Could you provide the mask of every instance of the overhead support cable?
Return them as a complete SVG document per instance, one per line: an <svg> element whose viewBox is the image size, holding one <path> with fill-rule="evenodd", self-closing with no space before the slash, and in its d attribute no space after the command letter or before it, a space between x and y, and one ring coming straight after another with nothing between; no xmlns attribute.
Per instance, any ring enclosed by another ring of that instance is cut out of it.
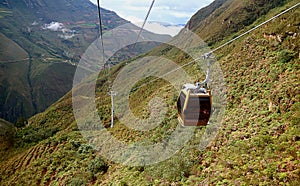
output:
<svg viewBox="0 0 300 186"><path fill-rule="evenodd" d="M181 69L192 64L201 59L205 58L218 50L219 50L230 44L240 38L261 27L266 24L284 14L294 9L300 5L300 2L285 10L269 19L251 29L230 40L216 48L207 53L206 53L195 59L183 65L168 72L150 81L143 84L136 88L138 89L144 86L152 83L160 79Z"/></svg>
<svg viewBox="0 0 300 186"><path fill-rule="evenodd" d="M152 2L145 18L141 28L139 32L135 43L137 43L141 35L141 33L142 33L147 22L147 21L152 9L155 2L155 0L152 0Z"/></svg>
<svg viewBox="0 0 300 186"><path fill-rule="evenodd" d="M101 43L103 59L103 63L105 64L105 53L104 48L103 33L103 26L102 22L101 11L100 0L97 0L98 15L99 23L99 31Z"/></svg>

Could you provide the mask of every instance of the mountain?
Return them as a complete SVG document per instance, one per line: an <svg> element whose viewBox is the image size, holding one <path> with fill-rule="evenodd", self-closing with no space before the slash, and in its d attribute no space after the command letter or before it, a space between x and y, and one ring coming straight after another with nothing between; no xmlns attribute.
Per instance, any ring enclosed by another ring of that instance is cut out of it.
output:
<svg viewBox="0 0 300 186"><path fill-rule="evenodd" d="M68 92L71 88L76 67L85 51L89 46L98 36L98 16L97 7L88 0L54 0L50 1L44 0L0 0L0 37L1 41L0 48L0 70L1 74L0 81L0 88L1 92L0 103L0 117L5 119L14 123L21 117L27 118L44 110ZM102 9L103 28L105 32L121 25L129 23L129 22L117 16L114 12ZM163 36L156 35L158 38Z"/></svg>
<svg viewBox="0 0 300 186"><path fill-rule="evenodd" d="M84 136L85 130L76 126L81 118L75 119L72 102L78 103L84 106L89 97L72 97L71 91L45 111L30 118L26 126L17 130L14 136L14 147L4 155L0 163L1 184L6 185L190 185L299 185L300 181L299 172L300 130L299 121L299 66L300 32L299 34L300 12L299 6L292 10L219 50L215 53L225 78L226 86L226 98L227 106L218 133L213 140L208 143L206 148L199 148L199 142L207 140L204 132L213 133L215 128L211 126L195 129L193 138L166 160L149 165L129 166L114 162L110 159L99 155ZM130 93L130 108L134 114L141 118L147 118L150 114L147 106L153 97L155 106L157 97L163 98L167 107L167 115L162 124L148 131L140 131L129 128L116 119L114 128L110 128L110 106L111 100L107 93L107 88L110 84L110 80L123 79L118 76L133 62L129 60L115 66L110 72L102 72L97 76L96 99L97 110L104 127L90 126L84 126L94 129L90 134L97 136L96 131L105 129L113 136L124 144L129 144L133 150L137 148L136 143L149 144L156 144L171 134L177 126L176 95L171 85L163 80L150 77L137 81ZM203 13L204 17L196 21L202 10L197 13L191 20L189 26L214 48L261 23L297 3L297 0L291 0L282 2L260 15L253 11L244 12L243 7L257 3L261 5L264 0L239 1L227 0L217 5L215 3L203 9L212 13ZM162 45L149 52L148 56L158 56L166 58L182 65L189 63L192 57L179 51L178 48ZM217 32L223 25L217 23L224 20L229 11L234 13L237 23L237 31ZM201 75L196 64L183 68L191 76L193 81L197 81ZM244 16L257 18L248 25L239 26ZM113 148L108 140L97 141L107 148ZM94 112L85 114L84 109L78 113L94 116ZM87 84L82 84L83 90L89 91ZM224 41L216 42L215 38L222 37ZM132 74L137 66L133 66L128 76ZM212 30L206 36L204 29ZM175 37L184 37L183 31ZM190 51L202 50L193 47ZM214 22L207 22L215 16ZM94 121L84 120L88 124ZM158 151L157 159L162 152ZM122 154L127 157L131 160L128 154ZM180 141L182 137L174 137ZM153 108L159 114L160 110ZM179 79L175 75L174 80Z"/></svg>
<svg viewBox="0 0 300 186"><path fill-rule="evenodd" d="M216 0L209 6L204 8L194 15L191 19L187 24L187 28L191 29L198 34L210 45L214 44L223 40L227 36L232 34L252 24L253 22L262 17L272 9L277 6L281 6L287 1L281 0L275 0L271 2L266 0L265 1L259 0L242 1L234 0L229 1L223 0Z"/></svg>
<svg viewBox="0 0 300 186"><path fill-rule="evenodd" d="M4 118L12 122L16 122L19 117L23 117L27 118L37 113L42 111L56 101L71 89L73 77L76 68L75 64L79 61L82 54L86 49L97 37L97 24L98 20L97 15L97 7L87 0L74 1L62 0L47 1L43 0L0 0L0 18L1 56L0 69L1 73L0 84L1 94L0 105L0 117ZM106 26L105 29L111 29L127 22L119 17L114 12L108 11L103 9L103 21Z"/></svg>

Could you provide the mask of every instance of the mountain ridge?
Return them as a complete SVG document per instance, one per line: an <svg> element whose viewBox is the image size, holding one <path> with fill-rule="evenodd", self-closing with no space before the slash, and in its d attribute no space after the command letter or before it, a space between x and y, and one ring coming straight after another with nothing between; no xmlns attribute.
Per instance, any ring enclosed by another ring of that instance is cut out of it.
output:
<svg viewBox="0 0 300 186"><path fill-rule="evenodd" d="M56 184L85 185L210 185L296 185L300 182L299 171L300 130L299 123L299 92L297 88L299 84L299 36L300 10L297 8L230 45L223 48L215 54L222 68L227 86L227 105L224 121L217 136L204 151L194 148L198 141L191 141L172 157L166 161L147 166L132 167L114 163L100 156L82 137L76 124L72 108L72 96L70 92L50 107L44 112L30 118L28 125L17 132L15 149L17 153L10 155L0 163L1 179L5 184L44 185ZM176 119L176 112L173 93L169 85L163 81L158 81L148 86L132 91L131 98L133 112L142 117L148 116L147 109L143 109L150 99L158 95L162 95L172 110L163 125L145 133L128 129L117 120L114 128L109 129L110 115L110 99L105 89L109 85L108 76L113 79L126 64L126 61L113 68L109 74L100 73L96 91L98 110L101 119L107 128L113 135L127 143L138 141L146 137L156 142L166 137L175 125L172 121ZM173 60L180 64L189 62L189 58L175 49L167 46L160 46L149 53L157 54ZM264 16L254 21L249 27L254 26L295 4L296 0L286 1L284 5L273 8ZM225 39L233 38L238 32L226 35ZM193 67L185 69L189 72L199 72ZM203 129L199 128L195 133L200 136ZM239 32L246 32L246 28L240 28Z"/></svg>
<svg viewBox="0 0 300 186"><path fill-rule="evenodd" d="M211 46L212 45L218 42L222 42L227 36L240 30L246 27L254 22L258 17L262 17L272 9L277 6L281 6L288 1L282 0L271 1L273 2L258 0L251 0L246 2L242 1L235 0L225 1L223 0L213 1L212 6L203 8L203 9L194 15L188 23L187 27L192 30L196 33ZM193 20L198 20L197 24L193 25ZM205 26L210 23L210 27ZM212 13L211 12L212 10L216 10ZM212 27L215 29L208 29ZM208 16L209 12L211 14ZM226 12L223 11L226 10Z"/></svg>

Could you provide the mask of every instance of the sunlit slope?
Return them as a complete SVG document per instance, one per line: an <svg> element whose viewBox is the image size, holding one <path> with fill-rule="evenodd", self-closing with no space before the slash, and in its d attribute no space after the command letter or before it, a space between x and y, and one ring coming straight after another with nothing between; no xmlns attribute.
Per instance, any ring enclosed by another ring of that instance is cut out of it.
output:
<svg viewBox="0 0 300 186"><path fill-rule="evenodd" d="M191 141L181 150L169 159L163 162L149 166L129 167L114 163L102 157L97 156L97 152L92 149L85 141L78 130L73 114L71 92L45 111L31 118L28 126L17 131L15 139L14 153L10 153L0 164L1 180L4 185L53 185L57 184L84 185L197 185L257 185L261 184L270 185L298 185L300 181L299 174L300 124L299 117L299 55L300 41L299 27L300 9L298 8L269 23L216 53L227 83L227 109L218 136L204 151L200 151L197 145L198 141ZM112 69L110 73L100 73L96 93L98 112L103 123L115 137L129 144L136 141L141 141L145 139L157 142L169 135L172 130L176 125L176 96L172 87L167 82L160 80L147 86L132 90L131 107L134 113L141 118L149 116L147 104L154 96L160 96L166 99L166 103L170 110L166 119L162 125L148 132L133 131L116 120L115 127L110 130L110 98L107 94L108 79L114 79L127 63L122 63ZM190 61L189 57L182 54L176 49L162 48L154 49L153 52L179 63L186 63ZM241 33L284 10L298 1L290 1L283 6L276 7L244 29L227 37L229 39ZM195 72L192 80L197 80L199 71L191 67L184 69L189 72ZM137 82L136 88L152 79ZM201 135L204 130L198 129L195 135Z"/></svg>
<svg viewBox="0 0 300 186"><path fill-rule="evenodd" d="M259 19L263 19L268 12L275 7L280 6L289 1L283 0L276 0L272 1L264 0L250 0L246 1L236 0L216 0L212 5L202 9L202 10L195 14L188 23L187 27L192 30L199 35L211 45L215 44L220 42L228 36L235 33L239 30L244 28L252 24L255 20Z"/></svg>
<svg viewBox="0 0 300 186"><path fill-rule="evenodd" d="M227 113L224 119L224 127L216 140L211 146L199 159L199 164L192 174L196 174L190 180L200 181L204 184L208 183L225 185L230 184L254 185L263 184L285 184L296 185L300 184L299 171L299 153L300 145L299 138L300 134L299 121L299 86L300 66L299 49L300 45L299 24L300 7L266 25L242 39L218 52L228 86L228 102ZM288 6L273 9L265 18L269 18L284 9L296 3L296 1L291 1Z"/></svg>

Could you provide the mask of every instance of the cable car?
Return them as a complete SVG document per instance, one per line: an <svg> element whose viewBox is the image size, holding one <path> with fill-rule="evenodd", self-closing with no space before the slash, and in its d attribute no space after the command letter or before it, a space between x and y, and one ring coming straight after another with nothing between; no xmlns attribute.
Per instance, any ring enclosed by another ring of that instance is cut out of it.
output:
<svg viewBox="0 0 300 186"><path fill-rule="evenodd" d="M209 56L212 54L210 53L204 55L204 59L207 59L207 64L208 68L207 71L206 78L203 82L194 84L185 84L182 89L178 98L177 102L178 116L178 120L182 126L206 126L209 121L212 109L212 98L211 91L204 88L204 84L206 86L209 81L210 69L210 61Z"/></svg>
<svg viewBox="0 0 300 186"><path fill-rule="evenodd" d="M210 117L212 105L212 98L211 91L204 88L199 88L196 86L192 84L186 84L183 89L182 89L177 102L178 114L178 119L179 121L182 126L206 126L208 123Z"/></svg>

